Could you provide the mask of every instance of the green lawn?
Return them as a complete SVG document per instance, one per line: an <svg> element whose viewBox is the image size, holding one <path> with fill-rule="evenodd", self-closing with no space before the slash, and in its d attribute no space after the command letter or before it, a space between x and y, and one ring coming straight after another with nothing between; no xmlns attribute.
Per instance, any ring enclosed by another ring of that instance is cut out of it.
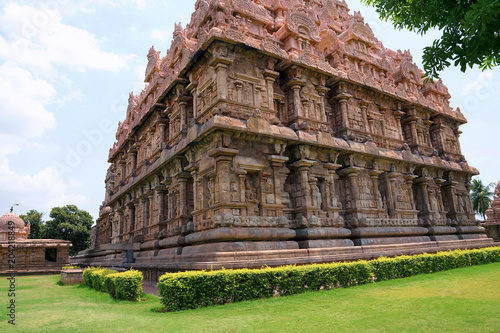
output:
<svg viewBox="0 0 500 333"><path fill-rule="evenodd" d="M20 331L29 332L195 332L271 331L336 332L498 332L500 328L500 262L488 265L452 270L429 275L422 275L345 289L307 293L298 295L171 313L156 312L161 306L158 297L147 295L146 301L138 303L112 300L108 294L98 292L82 285L70 286L58 286L59 276L36 276L16 277L16 326L8 325L6 313L8 281L3 277L0 281L1 319L0 332Z"/></svg>

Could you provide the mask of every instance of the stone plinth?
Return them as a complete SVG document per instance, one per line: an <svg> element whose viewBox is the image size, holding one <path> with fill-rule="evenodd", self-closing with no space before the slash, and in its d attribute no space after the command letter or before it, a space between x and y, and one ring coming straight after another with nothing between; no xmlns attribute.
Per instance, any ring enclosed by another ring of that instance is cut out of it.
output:
<svg viewBox="0 0 500 333"><path fill-rule="evenodd" d="M83 268L81 269L67 269L62 271L61 274L61 282L62 282L68 285L77 284L83 283L83 273L84 269Z"/></svg>

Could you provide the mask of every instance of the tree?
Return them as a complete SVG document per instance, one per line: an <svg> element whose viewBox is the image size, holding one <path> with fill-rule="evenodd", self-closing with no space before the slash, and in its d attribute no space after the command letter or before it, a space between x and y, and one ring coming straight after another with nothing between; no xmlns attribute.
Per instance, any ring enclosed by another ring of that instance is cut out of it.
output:
<svg viewBox="0 0 500 333"><path fill-rule="evenodd" d="M490 187L494 186L493 182L486 186L482 184L482 181L478 179L472 179L471 197L474 211L478 214L484 219L486 210L488 209L490 204L492 200L491 198L494 193L490 191Z"/></svg>
<svg viewBox="0 0 500 333"><path fill-rule="evenodd" d="M431 78L439 78L438 72L451 65L450 61L454 61L455 66L460 65L461 71L465 72L467 66L479 65L484 70L500 65L500 0L361 0L366 4L374 6L382 19L392 21L394 27L400 30L405 28L423 35L432 28L436 28L442 31L442 37L434 41L432 45L424 48L423 63L427 76Z"/></svg>
<svg viewBox="0 0 500 333"><path fill-rule="evenodd" d="M20 218L24 220L25 224L30 223L30 234L28 235L28 239L38 239L43 238L43 233L45 226L43 221L42 220L43 213L37 211L37 210L32 209L25 214L20 215Z"/></svg>
<svg viewBox="0 0 500 333"><path fill-rule="evenodd" d="M93 223L92 217L88 212L79 209L74 205L67 205L63 207L53 207L50 213L51 220L47 221L44 234L44 238L60 239L69 240L73 245L70 251L70 255L74 255L78 252L87 248L90 246L90 236L89 232Z"/></svg>

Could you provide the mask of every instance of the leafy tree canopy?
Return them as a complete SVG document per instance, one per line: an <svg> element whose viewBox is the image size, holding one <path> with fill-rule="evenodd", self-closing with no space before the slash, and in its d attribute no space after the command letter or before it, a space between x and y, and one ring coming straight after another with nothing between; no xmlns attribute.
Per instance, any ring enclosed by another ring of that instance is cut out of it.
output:
<svg viewBox="0 0 500 333"><path fill-rule="evenodd" d="M472 179L471 197L474 211L478 214L484 219L486 210L488 209L490 204L492 200L491 198L494 193L490 191L490 187L494 186L494 182L487 185L483 185L482 181L478 179Z"/></svg>
<svg viewBox="0 0 500 333"><path fill-rule="evenodd" d="M404 28L424 35L429 29L436 28L442 31L442 37L434 41L432 45L424 48L423 62L426 73L430 78L439 77L438 73L450 65L452 60L464 72L468 66L478 65L484 70L500 65L500 0L361 0L366 4L374 6L383 20L391 20L396 29Z"/></svg>
<svg viewBox="0 0 500 333"><path fill-rule="evenodd" d="M90 243L90 237L89 232L93 222L92 216L88 212L79 209L74 205L67 205L63 207L53 207L50 213L51 220L47 221L44 234L44 238L62 239L71 241L73 245L70 251L70 255L75 255L76 253L89 247Z"/></svg>
<svg viewBox="0 0 500 333"><path fill-rule="evenodd" d="M37 210L32 209L25 214L20 215L20 218L23 219L26 224L30 223L30 234L28 235L28 239L38 239L43 238L43 232L45 227L44 223L42 219L43 213L37 211Z"/></svg>

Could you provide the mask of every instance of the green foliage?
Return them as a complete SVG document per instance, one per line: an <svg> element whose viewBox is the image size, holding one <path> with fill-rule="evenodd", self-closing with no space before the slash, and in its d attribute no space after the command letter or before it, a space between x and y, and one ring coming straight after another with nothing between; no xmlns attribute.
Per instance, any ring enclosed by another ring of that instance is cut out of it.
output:
<svg viewBox="0 0 500 333"><path fill-rule="evenodd" d="M30 234L28 235L28 239L38 239L42 238L45 226L45 225L42 219L43 213L36 211L38 210L31 209L25 214L19 215L20 217L26 224L30 223Z"/></svg>
<svg viewBox="0 0 500 333"><path fill-rule="evenodd" d="M113 274L109 275L108 282L108 291L114 298L123 300L136 301L140 301L142 293L142 283L143 277L142 272L131 269L125 272Z"/></svg>
<svg viewBox="0 0 500 333"><path fill-rule="evenodd" d="M85 285L92 287L92 280L91 280L93 272L101 269L101 267L89 267L85 269L82 275L83 280Z"/></svg>
<svg viewBox="0 0 500 333"><path fill-rule="evenodd" d="M407 277L419 274L425 274L462 267L485 264L500 261L500 247L472 250L458 250L411 256L401 256L393 258L382 257L375 260L299 266L286 266L274 268L226 270L206 271L191 271L175 273L167 273L160 277L158 285L163 305L170 311L175 311L248 300L295 294L323 289L342 288L379 281Z"/></svg>
<svg viewBox="0 0 500 333"><path fill-rule="evenodd" d="M471 197L474 211L478 214L484 219L486 210L488 209L490 204L492 200L491 198L494 193L490 191L490 187L494 186L493 182L486 186L482 182L482 181L478 179L472 179Z"/></svg>
<svg viewBox="0 0 500 333"><path fill-rule="evenodd" d="M79 266L64 266L63 265L62 270L73 269L78 269L82 267Z"/></svg>
<svg viewBox="0 0 500 333"><path fill-rule="evenodd" d="M72 245L70 251L70 255L74 255L80 251L90 247L90 237L89 232L93 223L92 217L88 212L79 209L74 205L67 205L65 206L52 208L50 214L51 220L46 222L43 238L50 239L62 239L71 241Z"/></svg>
<svg viewBox="0 0 500 333"><path fill-rule="evenodd" d="M434 41L432 45L424 48L423 62L425 71L429 77L439 77L438 72L451 65L451 61L464 72L468 66L478 65L484 70L500 65L500 0L455 0L451 1L441 0L361 0L366 4L374 6L382 19L392 21L395 28L400 29L405 28L423 34L431 29L436 28L442 31L442 37Z"/></svg>
<svg viewBox="0 0 500 333"><path fill-rule="evenodd" d="M132 301L138 301L141 299L142 291L142 283L143 277L142 272L138 271L132 269L128 271L119 273L114 270L98 267L91 267L84 270L83 275L84 284L99 291L108 292L113 298Z"/></svg>

